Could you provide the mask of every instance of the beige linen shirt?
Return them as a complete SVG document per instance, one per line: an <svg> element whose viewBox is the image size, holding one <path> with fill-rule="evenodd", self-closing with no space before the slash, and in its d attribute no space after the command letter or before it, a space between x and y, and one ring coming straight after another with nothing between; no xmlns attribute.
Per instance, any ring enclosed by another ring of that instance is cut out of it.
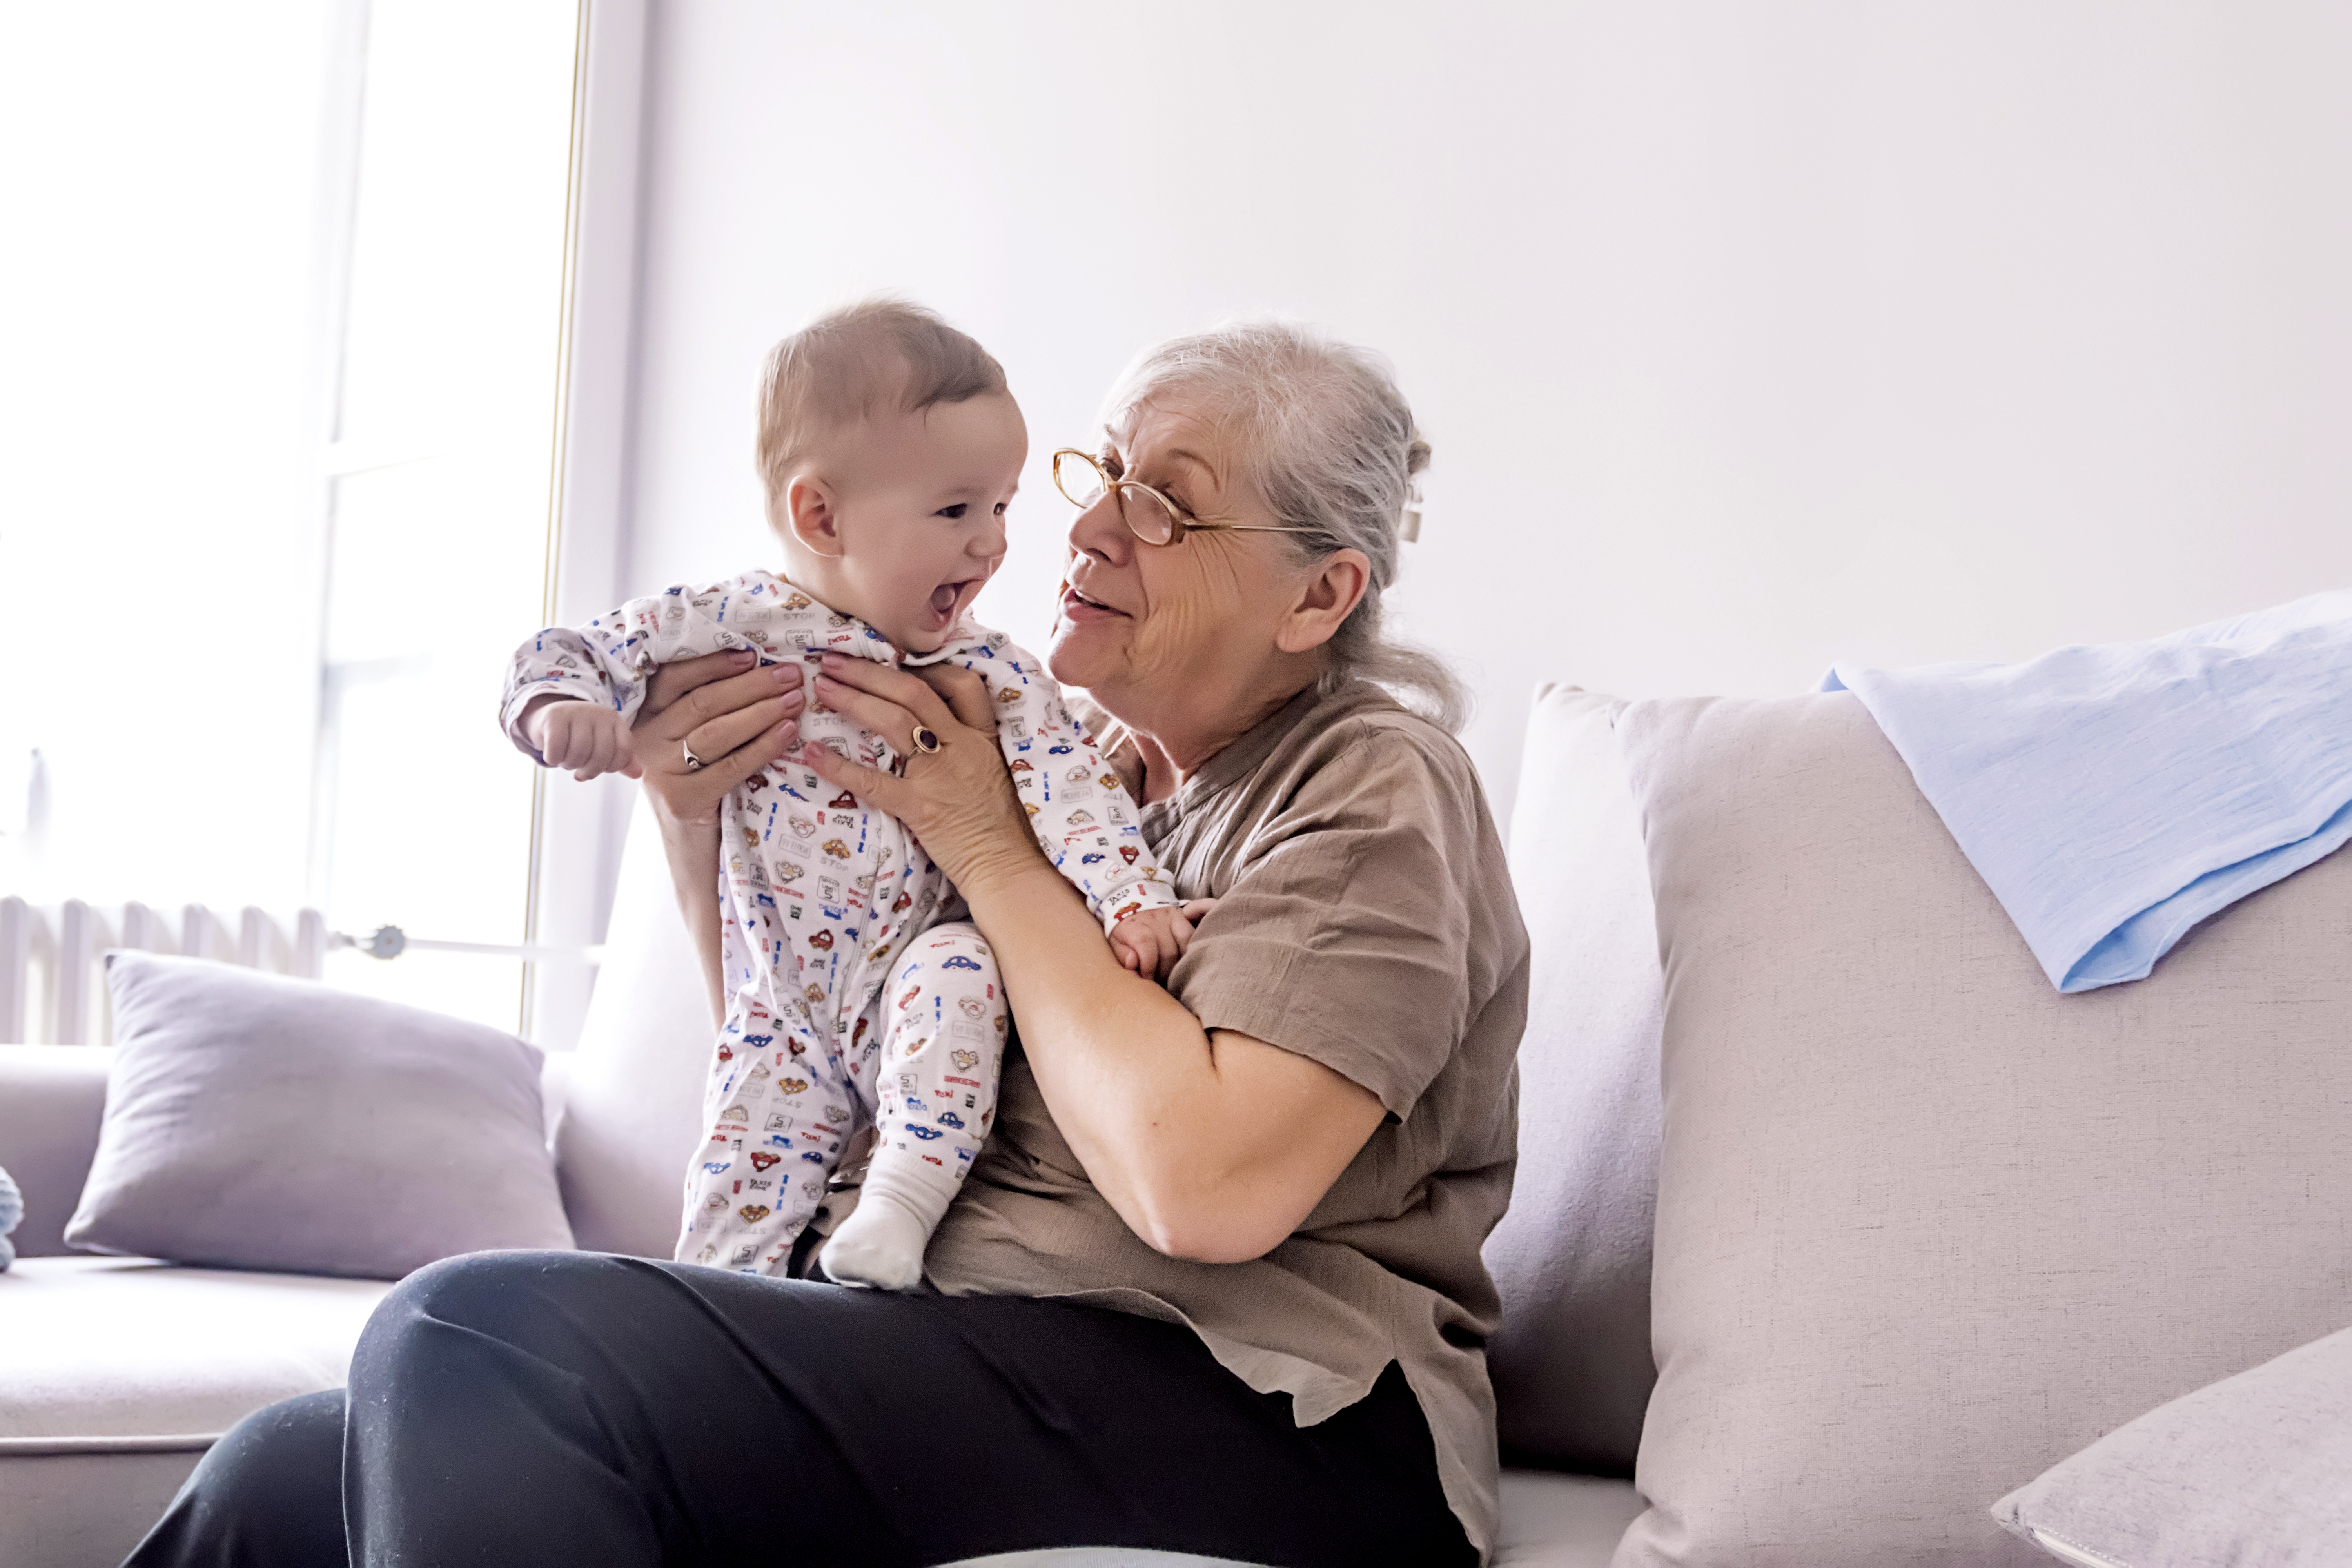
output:
<svg viewBox="0 0 2352 1568"><path fill-rule="evenodd" d="M1498 838L1471 763L1454 739L1366 683L1324 697L1304 692L1143 814L1143 828L1184 897L1223 900L1202 923L1169 988L1208 1028L1234 1030L1318 1060L1375 1093L1391 1114L1295 1233L1261 1259L1222 1266L1171 1258L1142 1243L1092 1185L1048 1112L1025 1057L1007 1053L994 1131L928 1250L927 1273L941 1290L1072 1299L1185 1323L1253 1389L1290 1393L1298 1424L1313 1426L1366 1395L1389 1362L1399 1363L1428 1420L1445 1495L1482 1553L1496 1539L1497 1460L1493 1397L1482 1348L1500 1309L1479 1247L1507 1206L1516 1159L1517 1049L1525 1020L1529 952Z"/></svg>

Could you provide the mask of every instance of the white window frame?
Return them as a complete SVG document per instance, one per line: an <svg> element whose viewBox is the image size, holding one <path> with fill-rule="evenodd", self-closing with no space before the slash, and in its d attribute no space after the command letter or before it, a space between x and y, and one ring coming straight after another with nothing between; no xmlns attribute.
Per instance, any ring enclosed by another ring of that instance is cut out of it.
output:
<svg viewBox="0 0 2352 1568"><path fill-rule="evenodd" d="M579 624L619 603L631 532L630 479L649 8L648 0L583 0L575 79L557 426L553 446L543 624ZM617 777L583 787L541 772L535 780L524 942L583 950L604 942L635 786ZM597 971L584 963L526 962L521 1016L524 1035L551 1048L569 1049L578 1039Z"/></svg>

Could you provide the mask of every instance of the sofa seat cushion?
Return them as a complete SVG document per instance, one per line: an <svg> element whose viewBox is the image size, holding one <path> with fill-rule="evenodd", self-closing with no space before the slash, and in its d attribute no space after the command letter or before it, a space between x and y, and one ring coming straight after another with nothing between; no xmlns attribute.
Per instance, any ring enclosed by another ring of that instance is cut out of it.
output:
<svg viewBox="0 0 2352 1568"><path fill-rule="evenodd" d="M362 1327L390 1285L380 1281L204 1269L127 1258L25 1258L0 1277L0 1459L17 1455L202 1447L246 1414L278 1399L341 1384Z"/></svg>
<svg viewBox="0 0 2352 1568"><path fill-rule="evenodd" d="M1526 1469L1505 1469L1500 1481L1501 1525L1492 1568L1608 1568L1618 1544L1644 1505L1633 1484L1626 1480Z"/></svg>

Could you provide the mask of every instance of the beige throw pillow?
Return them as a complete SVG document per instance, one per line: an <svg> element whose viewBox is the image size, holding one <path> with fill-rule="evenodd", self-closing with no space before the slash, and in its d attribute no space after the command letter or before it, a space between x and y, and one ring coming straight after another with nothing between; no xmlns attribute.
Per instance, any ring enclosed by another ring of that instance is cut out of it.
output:
<svg viewBox="0 0 2352 1568"><path fill-rule="evenodd" d="M1844 695L1634 703L1617 723L1645 827L1664 966L1664 1142L1653 1287L1658 1373L1636 1475L1650 1507L1616 1553L1617 1568L1668 1563L1765 1568L2047 1563L1990 1517L1992 1501L2139 1413L2321 1335L2352 1316L2352 852L2338 854L2223 911L2194 932L2146 981L2074 996L2057 994L1858 701Z"/></svg>

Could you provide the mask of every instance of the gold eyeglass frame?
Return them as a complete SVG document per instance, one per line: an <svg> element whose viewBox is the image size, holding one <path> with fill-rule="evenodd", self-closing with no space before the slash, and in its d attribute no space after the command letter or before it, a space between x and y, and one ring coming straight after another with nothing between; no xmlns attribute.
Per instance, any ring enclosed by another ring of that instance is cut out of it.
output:
<svg viewBox="0 0 2352 1568"><path fill-rule="evenodd" d="M1304 533L1318 531L1312 528L1291 525L1255 525L1228 522L1203 522L1158 489L1127 478L1112 479L1097 458L1081 449L1066 447L1054 452L1049 469L1056 488L1069 502L1084 510L1111 499L1122 523L1138 541L1159 548L1178 544L1192 531L1269 531ZM1163 508L1175 528L1168 540L1152 540L1136 528L1118 493L1123 489L1133 489L1150 496ZM1103 489L1100 496L1090 501L1073 495L1062 480L1062 459L1066 457L1076 458L1090 468Z"/></svg>

